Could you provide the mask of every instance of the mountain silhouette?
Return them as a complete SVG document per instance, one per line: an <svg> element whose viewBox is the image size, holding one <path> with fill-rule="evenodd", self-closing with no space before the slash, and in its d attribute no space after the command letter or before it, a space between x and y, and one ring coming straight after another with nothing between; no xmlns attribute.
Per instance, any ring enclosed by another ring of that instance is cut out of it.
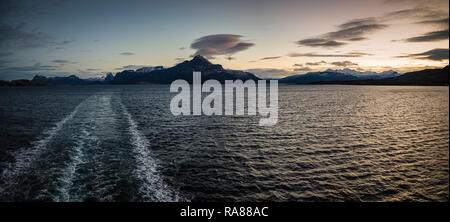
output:
<svg viewBox="0 0 450 222"><path fill-rule="evenodd" d="M328 70L320 72L310 72L306 74L300 75L295 75L286 77L279 80L280 83L308 84L310 83L328 81L342 81L355 80L378 79L382 79L386 78L395 77L399 75L396 71L387 71L379 73L367 71L368 72L361 72L349 69L337 70L328 69Z"/></svg>
<svg viewBox="0 0 450 222"><path fill-rule="evenodd" d="M183 62L169 68L163 69L156 69L149 72L140 72L131 70L127 70L117 73L111 83L114 84L131 84L148 83L169 84L178 79L186 80L187 82L192 83L192 72L201 72L202 82L212 79L217 80L223 84L226 80L235 80L239 79L243 81L251 79L255 81L261 79L251 73L237 70L227 70L218 64L213 64L205 58L197 54L192 60Z"/></svg>
<svg viewBox="0 0 450 222"><path fill-rule="evenodd" d="M315 84L336 84L359 85L431 85L429 86L436 85L449 85L449 65L441 69L428 69L406 73L402 75L396 77L381 79L360 80L326 81L319 82L315 82Z"/></svg>
<svg viewBox="0 0 450 222"><path fill-rule="evenodd" d="M192 83L192 72L201 72L202 82L212 79L217 80L223 84L226 80L260 80L260 78L251 73L238 70L229 70L225 69L219 64L214 64L198 54L191 60L182 62L172 67L166 68L161 66L149 67L145 67L135 70L125 70L114 75L110 73L103 78L91 79L82 79L74 75L66 77L48 77L37 75L30 82L22 81L13 83L5 81L0 82L0 86L17 85L77 85L100 84L146 84L150 83L161 84L169 84L178 79L186 80L187 82ZM449 85L449 65L444 68L440 69L427 69L419 71L411 72L400 75L394 71L388 71L380 73L370 72L360 72L348 69L338 70L328 70L321 72L312 72L302 75L295 75L286 77L279 80L280 83L304 84L326 84L371 85Z"/></svg>
<svg viewBox="0 0 450 222"><path fill-rule="evenodd" d="M47 77L39 75L35 75L31 81L31 82L44 84L53 85L82 85L86 84L91 81L85 80L84 80L75 75L71 75L67 77Z"/></svg>

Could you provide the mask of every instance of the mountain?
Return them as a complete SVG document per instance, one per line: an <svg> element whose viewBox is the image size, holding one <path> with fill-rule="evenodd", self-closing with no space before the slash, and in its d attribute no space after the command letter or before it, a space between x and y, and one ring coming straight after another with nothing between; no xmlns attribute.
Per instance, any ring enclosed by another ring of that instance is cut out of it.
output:
<svg viewBox="0 0 450 222"><path fill-rule="evenodd" d="M280 83L308 84L316 82L331 81L355 80L374 79L380 79L393 77L398 76L398 73L394 71L388 71L380 73L372 72L369 71L365 72L361 72L349 69L335 70L329 69L322 72L310 72L306 74L289 76L279 80Z"/></svg>
<svg viewBox="0 0 450 222"><path fill-rule="evenodd" d="M18 79L20 80L16 80L8 81L0 80L0 86L43 86L47 85L45 83L41 83L33 82L27 79Z"/></svg>
<svg viewBox="0 0 450 222"><path fill-rule="evenodd" d="M114 75L111 73L109 73L104 77L103 81L106 83L108 83L114 80Z"/></svg>
<svg viewBox="0 0 450 222"><path fill-rule="evenodd" d="M311 72L306 74L300 75L295 75L286 77L279 80L279 83L288 83L303 84L307 84L315 82L325 81L340 80L356 80L359 78L358 77L351 75L339 72L332 71L326 70L328 71L320 72Z"/></svg>
<svg viewBox="0 0 450 222"><path fill-rule="evenodd" d="M211 79L217 80L222 83L226 80L234 80L238 79L245 81L250 79L255 80L261 79L251 73L237 70L227 70L218 64L213 64L199 54L189 61L185 61L174 66L165 69L160 66L156 68L146 69L148 72L144 71L142 68L135 71L131 70L127 70L117 73L111 83L116 84L131 84L148 83L169 84L175 80L182 79L192 83L192 75L193 71L200 71L202 76L202 82Z"/></svg>
<svg viewBox="0 0 450 222"><path fill-rule="evenodd" d="M427 69L419 71L411 72L395 77L383 79L353 80L329 81L317 82L314 84L337 84L360 85L437 85L449 85L449 65L441 69Z"/></svg>
<svg viewBox="0 0 450 222"><path fill-rule="evenodd" d="M203 82L210 79L215 79L222 83L226 80L234 80L239 79L245 81L250 79L255 80L261 79L251 73L237 70L227 70L218 64L213 64L203 57L198 55L189 61L185 61L169 68L164 68L163 66L145 67L134 70L126 70L118 73L114 76L112 73L108 73L105 77L99 78L94 78L82 79L74 75L66 77L47 77L39 75L34 76L31 82L36 83L52 85L77 85L100 84L139 84L146 83L169 84L178 79L182 79L192 83L192 75L193 71L197 71L201 72Z"/></svg>
<svg viewBox="0 0 450 222"><path fill-rule="evenodd" d="M75 75L71 75L66 77L47 77L39 75L34 76L31 82L34 83L48 85L79 85L100 84L106 84L110 82L114 79L114 77L112 73L108 73L107 75L103 77L93 78L82 79Z"/></svg>
<svg viewBox="0 0 450 222"><path fill-rule="evenodd" d="M143 67L136 70L136 72L142 73L146 73L156 70L162 70L163 68L163 66L156 66L152 67Z"/></svg>
<svg viewBox="0 0 450 222"><path fill-rule="evenodd" d="M395 71L391 70L378 73L376 72L369 71L361 72L354 70L346 68L341 70L335 70L329 69L326 71L333 72L337 72L358 77L358 79L381 79L395 77L400 75Z"/></svg>
<svg viewBox="0 0 450 222"><path fill-rule="evenodd" d="M75 75L71 75L67 77L47 77L39 75L35 75L31 81L35 83L39 83L51 85L83 85L88 84L92 81L81 79Z"/></svg>

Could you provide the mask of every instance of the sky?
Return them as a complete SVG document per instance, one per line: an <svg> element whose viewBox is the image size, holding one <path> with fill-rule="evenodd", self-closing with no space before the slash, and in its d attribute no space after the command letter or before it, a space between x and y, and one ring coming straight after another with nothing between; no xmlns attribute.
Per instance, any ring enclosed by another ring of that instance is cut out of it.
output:
<svg viewBox="0 0 450 222"><path fill-rule="evenodd" d="M135 69L145 66L172 66L182 61L191 59L195 55L201 55L227 69L247 70L261 77L279 78L285 76L329 69L349 69L380 72L390 70L404 72L429 68L443 67L449 64L449 0L443 0L229 0L216 1L187 0L183 1L125 0L68 1L54 0L27 1L23 0L2 0L0 4L0 80L30 79L36 74L48 76L66 76L74 74L84 78L104 76L108 72L116 73L128 69Z"/></svg>

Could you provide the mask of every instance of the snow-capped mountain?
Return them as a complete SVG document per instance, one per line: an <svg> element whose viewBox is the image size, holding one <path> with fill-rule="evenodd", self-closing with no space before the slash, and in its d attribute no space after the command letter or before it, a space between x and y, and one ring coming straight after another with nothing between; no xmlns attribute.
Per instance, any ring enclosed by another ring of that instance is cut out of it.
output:
<svg viewBox="0 0 450 222"><path fill-rule="evenodd" d="M377 73L377 72L370 71L366 71L362 72L346 68L344 69L338 70L340 69L335 70L331 69L326 70L326 72L335 72L354 76L359 78L360 79L378 79L389 78L399 76L399 74L395 71L391 70Z"/></svg>
<svg viewBox="0 0 450 222"><path fill-rule="evenodd" d="M328 81L353 80L381 79L396 77L400 75L394 71L387 71L378 73L369 71L363 72L358 71L345 68L347 69L337 70L329 69L325 71L321 72L310 72L306 74L289 76L279 80L280 83L288 83L305 84L317 82Z"/></svg>
<svg viewBox="0 0 450 222"><path fill-rule="evenodd" d="M143 67L136 70L135 72L142 73L146 73L156 70L162 70L163 68L163 66L155 66L151 67Z"/></svg>

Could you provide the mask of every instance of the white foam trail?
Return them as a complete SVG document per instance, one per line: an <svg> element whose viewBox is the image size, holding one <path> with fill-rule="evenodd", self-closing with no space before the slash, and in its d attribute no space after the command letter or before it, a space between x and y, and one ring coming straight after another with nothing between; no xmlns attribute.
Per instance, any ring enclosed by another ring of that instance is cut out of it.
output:
<svg viewBox="0 0 450 222"><path fill-rule="evenodd" d="M13 155L16 161L7 165L2 173L2 177L5 182L9 183L19 174L30 167L33 162L47 149L47 145L60 130L61 130L65 123L72 119L76 114L81 106L82 106L83 102L76 106L74 110L68 115L58 122L53 127L48 130L44 131L43 135L47 135L44 138L34 142L34 146L31 148L22 149Z"/></svg>
<svg viewBox="0 0 450 222"><path fill-rule="evenodd" d="M60 179L63 183L63 186L59 188L60 196L59 198L55 199L55 201L61 201L65 202L74 201L74 200L73 196L72 198L70 194L70 189L73 185L73 181L75 178L75 174L77 169L80 164L84 163L83 158L84 158L84 154L82 150L82 149L85 145L85 140L84 142L83 138L89 138L90 134L86 129L81 130L83 134L82 138L77 140L77 143L73 150L73 154L71 155L70 162L65 171L64 176ZM74 199L75 201L79 201L79 200Z"/></svg>
<svg viewBox="0 0 450 222"><path fill-rule="evenodd" d="M96 100L92 99L87 102L85 107L90 110L89 115L88 115L81 119L82 124L82 128L79 132L82 134L76 136L74 139L76 139L76 145L70 151L70 157L68 165L64 168L62 176L58 180L63 184L58 189L60 195L54 197L54 201L61 202L78 201L82 201L79 195L70 192L73 187L74 181L77 176L76 172L81 164L85 163L85 155L83 151L84 147L89 146L89 142L98 141L97 137L91 134L94 130L95 126L93 128L88 125L93 121L97 120L98 116L94 115L100 111L96 108L108 108L108 111L111 111L110 96L105 100L105 96L99 97L95 95L95 99Z"/></svg>
<svg viewBox="0 0 450 222"><path fill-rule="evenodd" d="M137 124L128 111L124 105L120 102L123 112L127 119L129 124L129 131L132 137L131 140L138 163L137 167L135 171L137 177L141 180L143 184L140 188L140 191L143 196L144 200L149 201L171 202L180 201L180 197L176 192L172 190L163 182L161 177L157 169L157 165L156 161L150 154L149 148L150 144L148 140L142 134L138 129Z"/></svg>

